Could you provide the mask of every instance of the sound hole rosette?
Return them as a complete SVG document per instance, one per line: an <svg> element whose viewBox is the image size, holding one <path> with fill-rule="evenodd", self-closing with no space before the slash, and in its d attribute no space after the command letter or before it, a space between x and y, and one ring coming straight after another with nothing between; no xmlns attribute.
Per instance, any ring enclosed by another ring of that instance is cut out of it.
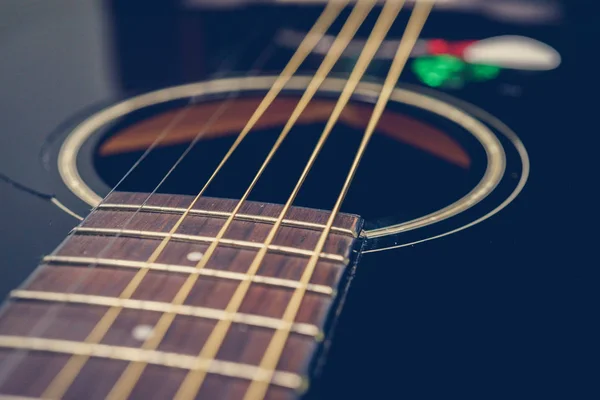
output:
<svg viewBox="0 0 600 400"><path fill-rule="evenodd" d="M390 101L418 108L446 119L457 125L473 136L484 150L487 164L480 180L469 192L455 202L428 214L406 221L377 226L363 231L361 235L367 239L366 251L378 251L393 247L399 247L447 235L465 229L494 215L513 201L526 183L529 172L529 159L523 144L513 131L490 114L470 104L419 87L399 86L393 91ZM58 171L67 188L84 202L95 207L103 198L81 177L77 161L79 152L89 138L104 127L129 113L148 107L172 101L221 95L237 91L267 91L278 77L274 76L255 76L220 79L165 88L133 97L101 110L84 120L69 133L60 148L58 156ZM374 103L382 87L379 83L362 82L355 91L354 98L367 103ZM332 95L340 93L346 82L343 78L327 78L319 88L319 94ZM284 90L303 91L310 81L311 76L298 76L290 79ZM520 170L520 179L507 179L507 145L515 156L510 159L521 165L511 167L511 171ZM509 180L514 183L509 190L503 189L499 196L492 196L500 183ZM482 207L480 203L495 197L490 203ZM438 229L423 229L438 225Z"/></svg>

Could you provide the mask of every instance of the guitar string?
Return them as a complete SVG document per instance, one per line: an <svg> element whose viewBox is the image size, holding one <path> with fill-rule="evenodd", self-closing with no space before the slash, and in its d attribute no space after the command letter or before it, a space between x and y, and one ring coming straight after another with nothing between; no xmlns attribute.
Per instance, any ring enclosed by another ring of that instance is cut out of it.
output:
<svg viewBox="0 0 600 400"><path fill-rule="evenodd" d="M301 44L265 97L243 130L200 193L195 199L196 202L217 173L242 140L266 110L323 36L344 7L348 0L343 0L327 6L307 36L306 40ZM68 389L88 359L77 359L72 356L67 363L46 389L44 393L44 397L60 398ZM111 307L88 336L85 341L100 341L119 313L119 308L111 312ZM131 296L141 281L139 275L145 275L146 270L140 270L141 274L136 275L125 290L125 295ZM153 253L154 258L158 258L171 236L176 231L177 225L159 245L160 250ZM186 213L179 219L179 225L194 204L193 201ZM154 261L150 259L145 263L149 264Z"/></svg>
<svg viewBox="0 0 600 400"><path fill-rule="evenodd" d="M262 247L256 255L246 273L250 277L255 276L267 253L268 248L279 230L283 220L291 207L324 144L334 127L353 93L403 6L404 0L387 2L383 8L347 82L308 161L290 196L280 212L277 219L264 242ZM229 320L219 320L197 356L198 363L215 360L233 322ZM180 386L175 396L176 400L195 399L207 375L206 369L196 369L189 371ZM228 314L233 315L239 311L251 285L251 280L247 280L240 283L225 309Z"/></svg>
<svg viewBox="0 0 600 400"><path fill-rule="evenodd" d="M236 215L277 150L293 126L339 58L375 4L375 0L360 0L351 13L332 46L330 51L315 74L293 112L249 187L239 201L229 217L221 228L197 265L197 270L205 267ZM134 362L129 364L114 386L108 396L109 399L125 399L133 389L144 371L146 364L141 362ZM176 316L174 313L164 313L154 327L152 336L143 344L142 349L154 349L159 346ZM198 279L198 275L191 275L185 281L170 304L180 305L185 301Z"/></svg>
<svg viewBox="0 0 600 400"><path fill-rule="evenodd" d="M434 4L434 0L417 1L389 71L360 145L341 191L328 220L325 228L306 267L300 280L301 284L294 292L282 319L289 324L295 320L306 291L306 284L310 281L318 261L318 256L323 249L331 228L344 200L367 145L372 136L396 84ZM244 396L244 400L252 400L263 399L267 392L275 369L280 360L290 332L289 327L278 329L273 336L267 348L259 365L259 371L264 371L260 376L256 376L250 384Z"/></svg>
<svg viewBox="0 0 600 400"><path fill-rule="evenodd" d="M102 204L127 178L167 136L172 130L185 116L195 102L195 97L191 97L188 103L180 109L160 132L151 144L97 206L93 207L90 214L97 210ZM41 336L49 327L51 322L64 307L64 304L57 304L52 306L30 330L27 336ZM13 370L22 362L27 352L23 350L11 356L10 361L3 363L0 369L0 387L4 383ZM174 168L173 167L128 219L124 223L125 228L147 203L151 197L161 186ZM274 45L272 42L261 54L250 71L249 75L255 74L257 69L269 58ZM221 70L231 70L240 55L235 53L230 53L230 56L221 61ZM88 276L91 270L98 265L93 263L88 266L88 273L82 274L82 277L69 286L68 291L74 292L81 286ZM232 91L222 106L217 110L216 114L222 113L240 93L241 87L236 91ZM55 249L52 254L58 253L68 241L77 227L81 227L85 220L84 218ZM121 235L117 233L97 255L101 256L113 246ZM211 117L195 138L199 139L217 119ZM38 270L37 270L21 285L25 285L34 278ZM184 157L179 157L175 167L182 161ZM188 151L193 144L191 143L186 150ZM0 309L0 316L5 308ZM224 73L220 72L216 77Z"/></svg>

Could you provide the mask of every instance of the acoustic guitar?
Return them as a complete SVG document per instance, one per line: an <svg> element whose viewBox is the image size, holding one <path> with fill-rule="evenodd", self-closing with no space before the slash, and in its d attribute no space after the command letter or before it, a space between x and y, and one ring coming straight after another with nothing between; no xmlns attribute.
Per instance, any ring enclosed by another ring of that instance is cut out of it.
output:
<svg viewBox="0 0 600 400"><path fill-rule="evenodd" d="M540 325L528 287L536 273L527 266L548 262L535 246L545 225L538 224L547 204L539 188L544 176L530 175L559 116L559 81L569 73L564 65L566 9L561 1L430 0L130 1L18 1L0 4L0 53L2 60L1 238L3 254L1 292L6 299L0 315L0 399L323 399L536 398L540 386L559 394L557 386L542 380Z"/></svg>

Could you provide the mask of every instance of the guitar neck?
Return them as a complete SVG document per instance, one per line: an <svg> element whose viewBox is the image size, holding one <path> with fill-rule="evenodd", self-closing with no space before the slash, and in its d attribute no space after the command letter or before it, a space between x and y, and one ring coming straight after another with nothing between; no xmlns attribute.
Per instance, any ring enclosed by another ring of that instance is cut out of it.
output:
<svg viewBox="0 0 600 400"><path fill-rule="evenodd" d="M113 193L48 257L22 287L12 292L0 318L0 395L52 398L102 399L109 395L115 398L196 398L241 399L253 387L264 386L267 398L296 398L304 390L322 354L336 311L344 296L351 270L356 258L362 221L356 215L338 214L313 272L307 266L330 215L326 212L296 207L290 209L256 271L252 266L283 206L250 202L244 204L217 245L212 245L238 201L209 198L200 198L178 226L178 222L192 201L193 197L155 194L140 210L147 194Z"/></svg>

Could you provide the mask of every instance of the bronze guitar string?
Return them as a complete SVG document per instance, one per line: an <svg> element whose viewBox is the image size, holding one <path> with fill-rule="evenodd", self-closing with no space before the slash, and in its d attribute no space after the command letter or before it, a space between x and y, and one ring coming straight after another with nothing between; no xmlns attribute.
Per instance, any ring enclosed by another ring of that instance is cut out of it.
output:
<svg viewBox="0 0 600 400"><path fill-rule="evenodd" d="M332 46L332 50L321 64L289 119L249 187L240 200L216 236L214 240L205 252L203 257L195 267L201 269L205 267L234 218L248 196L264 170L287 135L291 130L301 113L309 103L325 78L331 70L375 4L373 0L361 0L354 8L340 32L336 40ZM122 399L127 397L134 387L146 367L146 363L130 363L109 394L108 399ZM154 349L158 347L174 319L176 314L164 313L155 325L152 336L143 344L142 349ZM191 275L184 283L172 301L173 304L182 304L188 296L198 278L198 275ZM239 302L243 299L243 291L249 281L242 281L232 298L231 304ZM220 321L214 329L218 332L226 332L225 326ZM204 359L211 359L215 356L204 356ZM228 304L227 312L234 308ZM184 214L178 222L183 220Z"/></svg>
<svg viewBox="0 0 600 400"><path fill-rule="evenodd" d="M200 365L205 365L207 359L209 360L213 359L218 350L219 342L222 341L222 337L226 334L229 324L227 321L219 321L205 345L198 359ZM196 370L194 373L190 372L190 373L180 388L180 390L176 396L179 399L195 397L198 389L201 385L205 374L205 370ZM122 389L118 387L118 383L113 388L113 393L116 398L122 398L119 396L126 396L134 387L142 372L144 367L144 363L139 363L137 368L133 367L131 370L132 372L130 377L126 376L126 374L121 375L120 381L130 389L125 394ZM238 288L226 310L231 313L235 313L240 304L247 289L242 283ZM363 142L361 149L353 166L352 172L346 183L344 193L340 196L343 198L351 180L354 172L358 164L358 161L362 155L366 146L366 142L375 129L376 123L370 124L371 128L370 134L365 136L368 136L367 140ZM380 105L380 112L374 114L373 120L378 120L389 97L391 89L388 94L384 91L378 105ZM406 58L400 63L395 63L392 68L390 74L392 77L397 74L399 76L406 60ZM409 25L408 32L413 33L415 23L415 19L411 18L411 22ZM408 46L401 46L401 50L404 50L405 47L409 48L408 53L414 44L414 41L409 41ZM386 83L389 87L391 81L392 88L394 86L397 76L396 76L395 80L388 79ZM252 266L256 267L260 262L260 256L257 256ZM269 236L272 238L276 229L274 227ZM344 100L342 98L339 104L343 109ZM297 188L303 183L304 175L299 182ZM348 98L352 91L353 90L345 90L344 93L348 93ZM405 53L399 50L399 56L401 61L401 57ZM326 238L328 234L327 230L322 236L322 238ZM356 73L354 77L360 79L360 73ZM211 340L217 344L210 348ZM279 220L282 220L285 214L285 210L280 217ZM163 339L161 335L155 342L159 342ZM303 296L305 289L299 292L297 291L294 293L301 293ZM332 218L329 228L330 230L334 220ZM187 293L180 291L178 295L183 293L187 297ZM364 57L361 61L366 61L368 57ZM334 115L330 121L334 121L336 117ZM267 386L269 381L266 381L265 392ZM288 208L293 199L287 204ZM250 394L251 398L256 398L251 394ZM420 32L420 27L416 29ZM186 383L188 388L186 393ZM288 309L293 305L291 303ZM336 208L339 210L340 205ZM322 239L323 244L321 246L324 244L324 239ZM417 16L421 15L417 12ZM418 36L418 32L414 35ZM365 65L369 65L367 61ZM397 65L401 65L398 69ZM360 71L358 67L356 71ZM341 200L337 202L341 204ZM285 343L285 338L282 342ZM135 378L132 381L131 377ZM188 387L192 386L190 390ZM310 165L306 168L310 168ZM207 260L207 256L204 260ZM300 302L302 297L300 296ZM151 350L154 347L150 347ZM424 19L426 18L426 14ZM318 152L317 148L316 152ZM209 353L205 354L202 353Z"/></svg>
<svg viewBox="0 0 600 400"><path fill-rule="evenodd" d="M250 276L255 276L286 214L292 205L313 164L354 90L400 11L403 5L403 1L394 1L386 3L346 85L307 164L292 193L280 213L263 244L263 246L256 255L246 273ZM198 360L214 360L227 334L232 322L228 320L221 320L217 324L198 355ZM202 385L206 376L206 370L196 369L188 372L175 397L176 400L193 399ZM226 308L229 313L237 313L250 287L250 281L241 282Z"/></svg>
<svg viewBox="0 0 600 400"><path fill-rule="evenodd" d="M127 178L168 135L172 130L187 114L194 102L194 97L191 97L187 104L177 112L164 128L159 133L150 145L128 170L125 174L109 192L106 196L107 197L117 189ZM125 223L125 227L132 221L135 216L146 204L152 196L164 182L169 175L174 169L183 159L185 154L190 151L193 144L192 142L168 172L150 194L146 197L142 203ZM211 117L206 123L202 130L199 131L194 140L196 143L230 104L232 99L240 93L240 90L236 91L232 91L230 96L217 111L215 116ZM62 305L56 305L35 325L29 333L30 336L35 336L45 331L48 322L56 316ZM24 356L24 351L19 354L12 355L10 361L5 364L11 367L0 369L0 384L5 380L7 376L22 360ZM264 50L254 64L250 74L254 73L254 70L265 62L265 58L269 57L272 45ZM106 253L122 234L117 233L111 241L100 253ZM234 56L225 59L221 64L226 69L232 67ZM71 211L55 199L52 199L56 206L71 214ZM53 252L54 255L61 249L71 235L61 242ZM76 290L79 286L85 277L71 285L71 289ZM74 216L82 221L71 233L71 234L86 221L75 214ZM92 208L91 213L103 205L102 201ZM93 263L86 267L93 268L97 265Z"/></svg>
<svg viewBox="0 0 600 400"><path fill-rule="evenodd" d="M347 1L333 3L327 6L311 30L306 40L298 49L280 76L277 85L274 84L261 106L255 113L254 118L247 125L246 134L262 114L291 77L339 14ZM81 356L73 356L45 390L43 396L46 397L59 398L64 395L89 357ZM86 338L86 342L92 341L96 342L100 340L117 317L120 310L116 308L111 308L97 326L102 323L108 325L101 330L96 329ZM124 290L125 294L131 295L141 280L134 278L128 287ZM241 140L237 140L225 157L230 155ZM145 275L145 270L141 269L139 275ZM165 245L169 237L162 240ZM225 159L218 168L224 164ZM150 199L151 193L146 200Z"/></svg>
<svg viewBox="0 0 600 400"><path fill-rule="evenodd" d="M111 395L115 394L115 398L123 398L128 396L128 393L130 393L130 391L126 393L119 389L119 385L118 387L119 382L123 382L131 386L132 389L133 387L137 381L137 379L132 380L128 378L126 373L125 373L121 375L121 377L117 383L113 388L113 392L112 390L110 395L109 393L109 398L111 398ZM139 368L139 374L135 374L139 378L140 375L143 370L143 367L141 368ZM348 93L348 99L352 92L352 90L348 90L350 91L345 91L345 93ZM162 338L163 337L159 337L157 341L156 339L155 342L160 343L160 341ZM367 60L365 63L365 68L366 70L366 65L370 64L369 63ZM207 260L209 256L208 253L207 256L203 259L206 260ZM301 185L303 178L302 178L298 185ZM284 214L283 213L280 219L282 219ZM343 105L339 108L341 110L343 107ZM160 324L160 321L158 325L157 323L157 328ZM218 331L217 327L216 329L215 327L215 331ZM340 102L339 104L343 104L344 103ZM360 79L360 76L358 76L358 79ZM235 210L234 212L231 214L235 214ZM186 290L183 288L182 286L182 290ZM134 364L130 364L130 366L132 365L136 365ZM177 298L179 296L176 296L176 300ZM326 236L327 236L327 234L323 235ZM373 129L374 131L374 127L373 125ZM239 202L241 203L243 200ZM193 394L195 395L195 391ZM275 230L271 231L274 232L274 231ZM216 243L216 242L217 241L213 242ZM181 290L180 293L182 293ZM294 292L297 293L297 292L298 291ZM301 292L304 293L304 291ZM168 314L163 315L164 316ZM202 383L200 382L199 382L200 384ZM392 20L393 22L393 17ZM333 117L332 120L333 122ZM333 125L332 123L331 126ZM186 295L187 297L187 292ZM170 325L170 320L169 323ZM205 347L206 349L206 344ZM364 60L366 60L365 58ZM257 262L256 264L258 264ZM215 337L214 335L213 337ZM145 345L144 347L146 347ZM143 366L143 364L141 365ZM135 371L133 372L135 373ZM198 386L200 386L199 384ZM389 30L389 27L388 28ZM225 228L226 230L226 227ZM218 237L217 238L218 240ZM184 285L185 287L185 284ZM235 295L234 296L235 298ZM175 301L174 302L175 304ZM165 330L166 332L166 329ZM216 355L216 352L215 353ZM138 364L139 366L139 363ZM128 368L129 370L129 367Z"/></svg>
<svg viewBox="0 0 600 400"><path fill-rule="evenodd" d="M330 225L329 230L331 230L331 226ZM375 127L376 126L373 126L373 130ZM257 373L260 372L262 371L257 371ZM382 106L385 107L385 104ZM327 234L323 235L326 236L327 236ZM351 94L351 90L349 93ZM355 164L354 169L356 166ZM348 183L349 185L349 180ZM339 206L338 209L339 211ZM264 372L263 370L262 372ZM345 90L346 92L346 89Z"/></svg>
<svg viewBox="0 0 600 400"><path fill-rule="evenodd" d="M357 153L342 189L328 220L326 226L304 271L300 281L303 285L295 290L282 319L289 323L294 321L306 291L305 285L309 282L318 261L318 254L322 251L336 216L340 209L367 145L373 133L398 80L433 6L434 0L418 2L412 13L406 29L383 86L382 91L378 99ZM262 376L256 375L247 390L244 400L252 400L261 399L265 396L277 365L279 361L290 330L286 328L277 330L271 340L259 365L259 371L267 371Z"/></svg>

